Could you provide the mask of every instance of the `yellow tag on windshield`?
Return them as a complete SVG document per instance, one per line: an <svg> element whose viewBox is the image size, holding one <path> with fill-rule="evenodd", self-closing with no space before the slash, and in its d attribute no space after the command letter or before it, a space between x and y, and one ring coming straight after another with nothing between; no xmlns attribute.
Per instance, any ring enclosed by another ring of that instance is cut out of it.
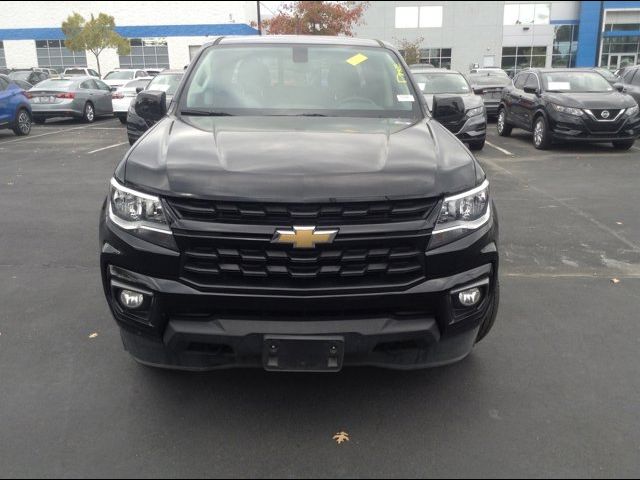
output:
<svg viewBox="0 0 640 480"><path fill-rule="evenodd" d="M348 63L354 66L356 66L365 61L369 58L363 54L359 53L346 60L347 62Z"/></svg>

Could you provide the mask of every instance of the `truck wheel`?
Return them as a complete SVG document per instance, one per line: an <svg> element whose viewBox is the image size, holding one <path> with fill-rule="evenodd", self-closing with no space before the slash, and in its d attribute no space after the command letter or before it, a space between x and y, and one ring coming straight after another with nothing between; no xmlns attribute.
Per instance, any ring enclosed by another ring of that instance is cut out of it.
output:
<svg viewBox="0 0 640 480"><path fill-rule="evenodd" d="M626 140L622 141L616 141L612 142L613 144L614 149L618 150L623 151L629 150L634 144L636 140Z"/></svg>
<svg viewBox="0 0 640 480"><path fill-rule="evenodd" d="M31 130L32 122L31 116L25 108L21 108L18 112L16 116L16 120L15 125L13 128L14 133L19 136L25 136L29 134Z"/></svg>
<svg viewBox="0 0 640 480"><path fill-rule="evenodd" d="M500 136L507 137L511 135L513 127L507 123L506 116L506 112L504 108L501 108L499 111L496 125L497 131Z"/></svg>
<svg viewBox="0 0 640 480"><path fill-rule="evenodd" d="M480 342L491 330L495 322L498 310L500 295L500 285L498 280L496 280L496 284L491 304L488 309L487 314L484 321L480 327L476 340L476 343Z"/></svg>

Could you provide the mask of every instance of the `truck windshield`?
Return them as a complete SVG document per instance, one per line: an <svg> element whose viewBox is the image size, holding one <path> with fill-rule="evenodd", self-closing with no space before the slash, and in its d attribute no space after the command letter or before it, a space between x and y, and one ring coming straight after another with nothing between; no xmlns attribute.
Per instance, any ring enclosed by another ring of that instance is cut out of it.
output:
<svg viewBox="0 0 640 480"><path fill-rule="evenodd" d="M418 100L399 60L393 52L383 48L325 45L253 45L212 46L200 58L181 96L180 107L182 115L269 115L404 118L418 118L420 111Z"/></svg>

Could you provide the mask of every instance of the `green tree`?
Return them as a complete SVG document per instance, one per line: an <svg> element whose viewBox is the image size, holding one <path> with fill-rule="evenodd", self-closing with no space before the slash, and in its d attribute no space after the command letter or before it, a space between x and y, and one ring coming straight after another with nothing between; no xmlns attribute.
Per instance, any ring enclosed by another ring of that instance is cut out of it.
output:
<svg viewBox="0 0 640 480"><path fill-rule="evenodd" d="M425 38L421 37L414 40L400 39L394 39L397 47L400 51L408 65L416 64L420 63L421 54L420 52L420 48Z"/></svg>
<svg viewBox="0 0 640 480"><path fill-rule="evenodd" d="M115 30L115 21L113 17L103 13L99 13L98 17L91 16L90 20L86 20L79 14L74 12L62 24L62 29L65 36L65 45L69 50L76 51L89 51L95 56L97 64L98 71L101 75L101 70L99 58L100 54L107 48L117 48L119 55L127 55L130 51L130 45L127 39L120 36Z"/></svg>

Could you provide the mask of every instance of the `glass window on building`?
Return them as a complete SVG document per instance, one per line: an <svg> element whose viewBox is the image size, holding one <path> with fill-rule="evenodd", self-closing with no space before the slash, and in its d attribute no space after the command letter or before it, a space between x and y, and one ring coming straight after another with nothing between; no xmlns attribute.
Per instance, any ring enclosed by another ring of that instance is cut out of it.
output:
<svg viewBox="0 0 640 480"><path fill-rule="evenodd" d="M395 7L395 28L438 28L442 27L443 17L443 6L424 6L420 7L416 6L410 6L406 7Z"/></svg>
<svg viewBox="0 0 640 480"><path fill-rule="evenodd" d="M547 46L535 46L533 47L503 47L501 68L507 72L512 77L520 71L529 68L544 68L546 65Z"/></svg>
<svg viewBox="0 0 640 480"><path fill-rule="evenodd" d="M444 68L449 69L451 68L452 50L451 48L435 48L433 49L420 49L420 63L426 64L430 64L437 68Z"/></svg>
<svg viewBox="0 0 640 480"><path fill-rule="evenodd" d="M6 59L4 50L4 46L2 41L0 41L0 67L6 67Z"/></svg>
<svg viewBox="0 0 640 480"><path fill-rule="evenodd" d="M605 37L602 42L602 50L600 62L600 66L613 70L637 64L640 57L640 36L624 36L620 37Z"/></svg>
<svg viewBox="0 0 640 480"><path fill-rule="evenodd" d="M550 24L550 4L541 3L539 4L506 4L504 10L504 25L516 25L539 24Z"/></svg>
<svg viewBox="0 0 640 480"><path fill-rule="evenodd" d="M123 56L119 56L119 63L121 68L169 68L169 59L167 42L165 38L130 38L131 51L129 55Z"/></svg>
<svg viewBox="0 0 640 480"><path fill-rule="evenodd" d="M570 68L575 67L577 50L578 48L578 25L559 25L554 27L554 39L552 55L552 67L557 68Z"/></svg>
<svg viewBox="0 0 640 480"><path fill-rule="evenodd" d="M66 67L87 67L86 51L75 52L68 49L64 46L64 40L35 40L38 65L40 67L52 68L61 73Z"/></svg>

